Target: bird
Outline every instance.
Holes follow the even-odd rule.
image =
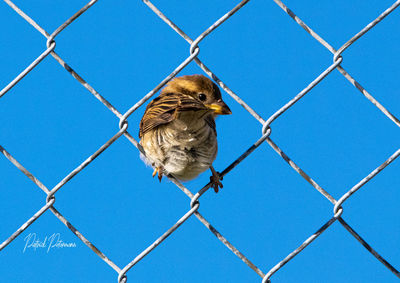
[[[222,186],[220,174],[213,168],[212,163],[216,159],[218,147],[217,142],[217,135],[215,119],[218,115],[228,115],[232,113],[230,109],[222,99],[220,90],[216,84],[203,75],[196,74],[177,77],[173,79],[161,90],[160,95],[151,101],[147,106],[140,122],[139,134],[140,142],[145,154],[140,157],[149,165],[154,168],[153,177],[157,175],[160,183],[163,175],[171,175],[182,181],[190,181],[209,168],[212,174],[210,178],[211,185],[216,193]]]

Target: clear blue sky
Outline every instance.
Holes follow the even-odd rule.
[[[189,200],[174,184],[164,179],[161,184],[151,177],[152,170],[144,165],[133,145],[122,137],[57,193],[55,207],[86,237],[121,268],[126,265],[190,209]],[[265,273],[284,258],[332,217],[333,206],[265,143],[224,178],[224,189],[216,195],[211,189],[201,199],[200,212],[232,243]],[[50,189],[118,131],[118,119],[99,102],[50,56],[0,100],[0,144]],[[337,199],[384,161],[399,148],[400,130],[336,70],[273,124],[271,138],[305,171]],[[122,112],[126,111],[179,65],[189,54],[189,45],[140,1],[118,1],[98,2],[56,38],[56,52],[92,86]],[[238,95],[266,119],[304,88],[332,63],[332,54],[309,35],[271,0],[253,0],[203,41],[199,57]],[[117,274],[48,211],[0,253],[0,282],[116,282]],[[128,272],[129,282],[260,282],[261,278],[234,255],[193,216],[149,255]],[[338,223],[334,223],[326,232],[272,277],[273,282],[397,282],[397,278],[379,262]],[[364,239],[395,267],[400,268],[399,177],[400,162],[397,160],[345,202],[343,217]],[[396,10],[346,51],[342,65],[379,101],[396,115],[400,116],[399,22],[400,10]],[[336,49],[392,4],[394,0],[346,1],[288,0],[284,3]],[[45,50],[45,38],[4,3],[0,3],[0,89],[6,85]],[[45,194],[4,157],[0,154],[0,243],[45,204]],[[233,114],[217,120],[219,151],[215,166],[220,172],[261,136],[261,125],[227,94],[222,93]],[[173,1],[154,1],[155,5],[194,39],[239,1]],[[16,4],[50,33],[84,5],[87,1],[31,1],[15,0]],[[63,241],[76,243],[76,248],[26,250],[23,254],[24,237],[35,232],[40,239],[59,232]],[[129,132],[137,137],[139,120],[144,110],[143,106],[129,118]],[[208,172],[185,185],[194,193],[208,181]],[[203,73],[194,62],[179,74]]]

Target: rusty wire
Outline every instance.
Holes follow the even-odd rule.
[[[46,194],[45,204],[29,219],[0,245],[0,251],[16,238],[44,213],[49,210],[65,225],[86,245],[92,250],[105,262],[118,273],[118,282],[127,282],[127,272],[161,243],[193,215],[230,250],[262,278],[262,282],[269,282],[271,277],[275,273],[298,254],[337,221],[374,256],[396,276],[400,278],[400,272],[381,256],[342,218],[343,210],[342,206],[345,201],[392,162],[400,155],[400,148],[385,161],[337,200],[311,178],[292,160],[287,156],[271,138],[271,124],[295,104],[334,70],[336,69],[388,118],[400,127],[400,121],[382,105],[355,80],[341,65],[343,59],[342,54],[350,46],[397,8],[400,4],[400,0],[395,3],[336,50],[298,17],[281,0],[272,0],[308,33],[333,54],[333,62],[305,88],[279,109],[266,120],[259,115],[211,71],[198,57],[200,50],[199,43],[217,28],[247,4],[251,0],[244,0],[239,3],[220,18],[194,40],[187,35],[171,20],[167,17],[153,4],[147,0],[142,0],[155,14],[183,38],[189,45],[190,55],[170,74],[125,113],[120,112],[79,75],[55,52],[56,42],[56,36],[97,2],[97,0],[90,1],[54,31],[51,35],[41,27],[10,0],[4,0],[9,6],[46,38],[46,49],[27,67],[6,86],[0,92],[0,98],[4,95],[49,55],[50,55],[68,72],[118,118],[119,124],[118,131],[97,150],[50,190],[27,170],[0,145],[0,150],[3,155],[30,179]],[[199,199],[210,187],[210,182],[195,194],[171,176],[168,177],[188,196],[190,203],[190,208],[176,223],[131,261],[123,267],[119,267],[86,238],[55,208],[55,194],[69,181],[123,135],[140,151],[144,153],[139,143],[129,133],[128,117],[140,107],[193,60],[196,64],[261,124],[261,137],[226,168],[220,174],[224,176],[266,141],[286,162],[321,194],[333,204],[333,216],[297,248],[268,271],[264,272],[256,266],[242,253],[236,248],[213,226],[198,211],[200,204]]]

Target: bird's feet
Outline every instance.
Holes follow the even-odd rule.
[[[223,180],[223,177],[219,175],[221,174],[219,172],[215,171],[215,169],[211,166],[210,168],[212,172],[212,176],[210,177],[211,187],[214,189],[215,193],[218,193],[220,187],[222,190],[223,186],[223,185],[221,181]]]
[[[153,177],[154,178],[157,174],[158,172],[158,178],[160,182],[161,182],[163,175],[163,167],[159,166],[155,168],[152,175]]]

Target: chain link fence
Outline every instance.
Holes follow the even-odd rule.
[[[0,245],[0,250],[4,249],[34,222],[49,210],[63,223],[86,245],[118,273],[118,282],[127,282],[127,272],[153,250],[193,215],[235,255],[262,278],[262,282],[270,282],[271,276],[279,270],[309,245],[335,222],[337,221],[394,275],[400,278],[400,272],[374,250],[342,217],[343,211],[342,205],[347,200],[357,191],[384,169],[400,155],[400,149],[393,153],[390,157],[338,199],[333,197],[319,185],[277,146],[271,138],[271,124],[302,98],[314,87],[336,69],[390,120],[400,127],[400,121],[383,106],[340,65],[343,60],[342,54],[350,46],[396,9],[400,4],[400,0],[396,2],[346,42],[337,50],[327,42],[298,17],[282,2],[278,0],[272,0],[311,36],[332,53],[334,62],[328,67],[305,88],[266,120],[260,116],[211,71],[197,56],[200,50],[199,43],[250,1],[248,0],[239,3],[193,40],[168,18],[151,2],[147,0],[142,0],[152,11],[185,40],[189,44],[190,54],[178,67],[125,113],[120,112],[90,85],[59,56],[55,50],[56,43],[55,39],[60,33],[95,4],[98,0],[93,0],[88,3],[50,34],[41,27],[10,0],[4,0],[8,5],[12,9],[45,37],[46,41],[46,49],[33,62],[5,87],[0,92],[0,98],[4,95],[50,54],[55,60],[119,119],[119,128],[116,134],[63,179],[57,185],[50,189],[44,185],[15,159],[5,148],[0,145],[0,150],[4,156],[39,187],[46,195],[46,204],[42,207],[16,231]],[[322,225],[315,233],[311,235],[297,248],[269,270],[263,270],[254,265],[249,259],[229,242],[198,210],[200,204],[199,199],[210,187],[210,182],[195,194],[172,177],[168,178],[187,195],[191,208],[176,223],[125,266],[119,266],[112,261],[98,248],[72,225],[54,206],[56,200],[55,195],[61,188],[88,165],[118,139],[123,136],[129,140],[139,151],[143,151],[137,140],[128,132],[128,117],[147,101],[193,60],[198,66],[259,122],[262,133],[261,137],[225,169],[220,173],[223,177],[266,141],[276,152],[283,159],[324,197],[330,201],[333,209],[332,218]]]

